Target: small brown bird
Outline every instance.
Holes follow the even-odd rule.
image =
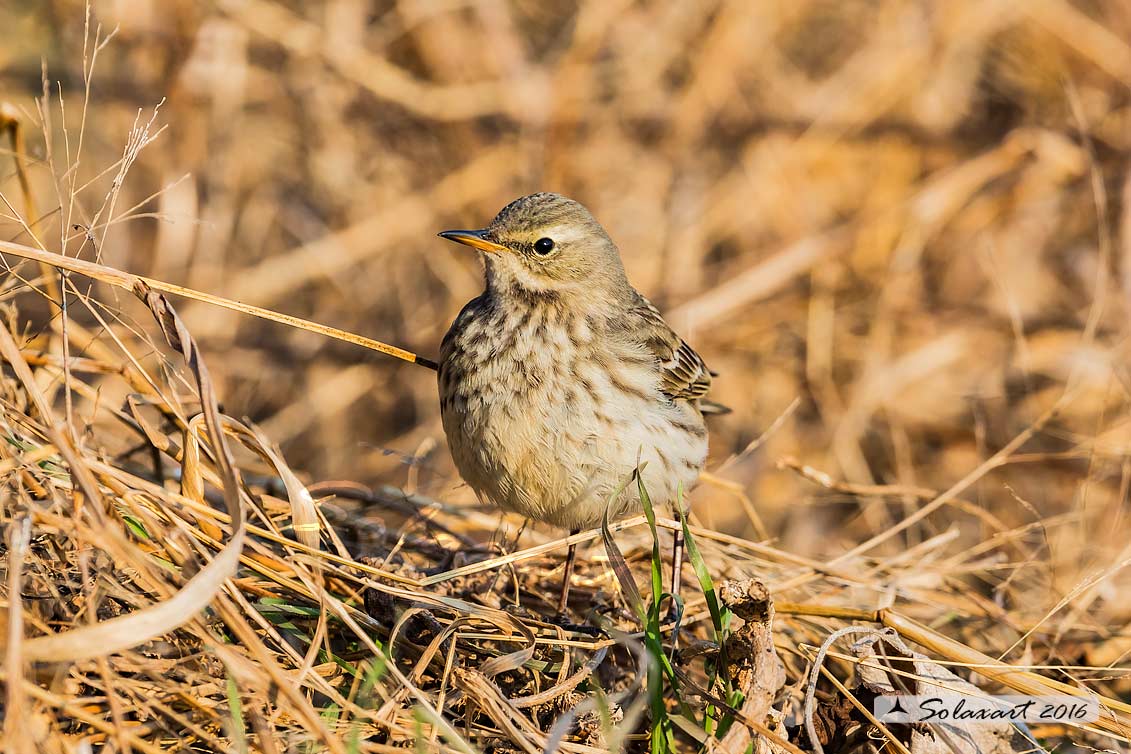
[[[670,329],[654,306],[629,284],[616,244],[582,204],[555,193],[536,193],[507,204],[485,229],[444,231],[439,236],[480,250],[485,263],[486,291],[465,306],[442,341],[439,371],[441,417],[453,458],[464,480],[482,497],[507,510],[572,531],[600,526],[607,509],[611,520],[642,509],[636,484],[630,484],[613,500],[614,492],[639,468],[647,493],[656,506],[675,506],[679,489],[685,494],[697,479],[706,457],[708,440],[703,414],[726,410],[704,399],[713,377],[700,356]],[[569,547],[558,612],[565,611],[575,551]],[[676,536],[671,593],[678,594],[683,539]]]

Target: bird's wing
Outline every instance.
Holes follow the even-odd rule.
[[[640,334],[642,342],[656,358],[661,370],[661,388],[665,395],[673,399],[695,400],[704,397],[710,388],[713,374],[699,355],[671,329],[654,306],[644,296],[637,294],[633,312],[637,321],[633,330]]]

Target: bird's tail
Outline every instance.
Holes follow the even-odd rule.
[[[711,415],[723,415],[731,413],[732,409],[720,403],[710,400],[701,398],[698,403],[699,410],[704,416]]]

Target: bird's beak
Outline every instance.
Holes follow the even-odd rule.
[[[438,235],[448,240],[472,247],[488,253],[496,253],[508,251],[507,247],[486,239],[486,230],[450,230],[439,233]]]

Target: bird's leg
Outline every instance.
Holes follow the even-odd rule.
[[[684,552],[684,535],[682,529],[676,529],[673,534],[673,549],[672,564],[673,570],[671,584],[671,594],[676,597],[680,596],[682,563]]]
[[[676,599],[680,597],[681,581],[681,574],[684,551],[684,534],[681,528],[673,531],[672,574],[670,593],[672,597],[671,607],[669,613],[669,620],[674,620],[677,612],[676,603]]]
[[[558,607],[558,613],[563,616],[566,611],[571,584],[571,579],[576,556],[577,544],[571,543],[568,549]],[[574,529],[570,531],[570,536],[578,534],[580,529]]]

